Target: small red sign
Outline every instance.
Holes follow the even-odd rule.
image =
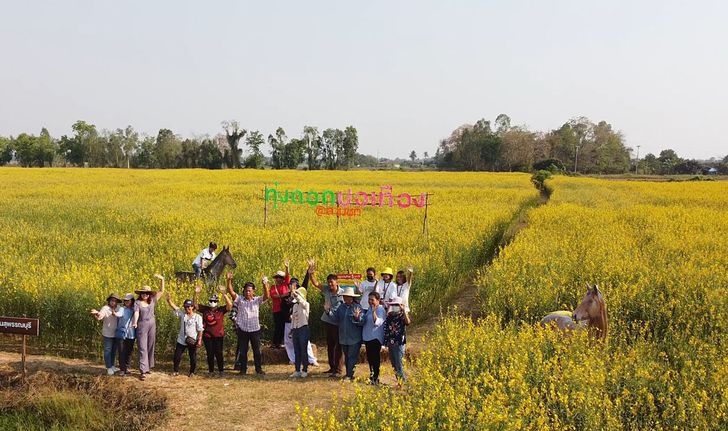
[[[0,318],[0,333],[7,333],[24,335],[39,336],[39,319],[31,318],[1,317]]]

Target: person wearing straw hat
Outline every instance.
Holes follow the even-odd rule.
[[[161,283],[160,291],[156,292],[152,290],[150,286],[145,285],[140,289],[135,291],[138,297],[134,304],[134,312],[132,322],[132,326],[137,332],[137,338],[140,372],[140,379],[145,381],[146,375],[151,374],[151,370],[155,364],[154,352],[155,354],[156,329],[155,308],[157,302],[165,292],[165,280],[163,276],[159,274],[155,274],[155,278],[159,279]]]
[[[366,349],[367,359],[370,371],[370,378],[369,383],[376,386],[379,382],[379,378],[381,362],[381,351],[384,340],[384,324],[386,317],[386,313],[384,308],[380,303],[381,298],[378,292],[374,291],[369,293],[367,300],[369,308],[363,311],[359,318],[356,320],[357,324],[363,327],[362,334],[362,339]]]
[[[287,313],[291,310],[283,310],[283,301],[290,293],[288,287],[290,281],[289,260],[284,260],[285,272],[280,270],[275,273],[273,277],[274,283],[270,288],[270,294],[274,324],[274,330],[272,340],[272,348],[283,348],[284,326],[287,319]]]
[[[310,305],[307,301],[307,289],[300,287],[290,292],[294,302],[293,304],[291,318],[291,334],[293,342],[295,359],[294,363],[295,371],[291,376],[293,378],[299,377],[304,378],[308,376],[308,371],[309,359],[307,350],[309,346],[310,333],[308,324]]]
[[[296,301],[292,296],[284,298],[283,304],[288,304],[287,309],[288,309],[286,321],[284,328],[284,346],[291,365],[295,364],[295,348],[292,336],[291,327],[291,315],[293,310],[293,306]],[[289,286],[289,290],[291,293],[300,287],[308,288],[310,280],[310,275],[307,273],[301,286],[297,278],[292,277]],[[316,356],[314,355],[312,346],[310,340],[307,344],[308,365],[316,367],[319,365]]]
[[[112,375],[120,369],[114,366],[119,345],[116,340],[116,331],[118,323],[118,319],[122,316],[123,311],[118,305],[122,300],[117,294],[113,293],[106,298],[106,303],[101,310],[91,309],[89,313],[98,320],[102,320],[103,354],[106,369],[108,375]]]
[[[406,339],[406,328],[411,322],[408,312],[404,308],[402,299],[398,297],[391,297],[387,311],[387,316],[384,325],[384,345],[388,348],[390,360],[395,370],[399,386],[406,380],[404,369],[404,358]]]
[[[328,361],[330,368],[327,372],[332,377],[341,377],[343,357],[341,344],[339,342],[339,335],[338,322],[328,313],[325,310],[321,317],[326,335]],[[310,277],[310,283],[318,289],[322,294],[324,298],[324,307],[334,308],[343,301],[341,296],[342,290],[338,284],[338,277],[334,274],[327,275],[327,286],[325,287],[316,280],[316,265],[314,259],[308,259],[308,273]]]
[[[361,296],[356,292],[354,287],[345,287],[342,291],[341,295],[343,302],[337,304],[334,308],[329,304],[325,304],[324,308],[327,314],[333,318],[338,324],[339,336],[339,341],[344,355],[346,370],[345,380],[353,381],[356,362],[357,364],[362,338],[362,327],[355,323],[359,320],[362,313],[362,309],[360,305],[354,302],[354,299]]]
[[[116,333],[116,338],[119,343],[121,351],[119,361],[120,375],[125,376],[129,374],[129,370],[136,337],[136,332],[132,325],[132,320],[134,312],[134,295],[128,292],[123,299],[123,313],[118,322]]]

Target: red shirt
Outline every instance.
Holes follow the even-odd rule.
[[[281,298],[277,298],[273,295],[285,295],[289,293],[288,287],[290,280],[290,275],[286,275],[283,282],[280,286],[276,285],[271,286],[270,291],[271,298],[272,304],[272,312],[276,313],[281,311]]]
[[[221,306],[214,308],[204,305],[199,305],[198,310],[202,313],[203,329],[203,337],[207,338],[218,337],[224,337],[224,315],[227,311],[226,306]]]

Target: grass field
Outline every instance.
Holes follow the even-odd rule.
[[[152,274],[160,271],[169,278],[178,270],[190,270],[191,260],[210,241],[229,246],[239,266],[234,272],[236,287],[249,279],[259,284],[260,276],[281,269],[284,258],[291,259],[293,275],[303,276],[306,258],[316,256],[320,272],[363,272],[368,266],[402,268],[413,265],[416,279],[410,298],[415,318],[433,313],[467,272],[476,267],[516,211],[538,197],[526,174],[426,173],[371,172],[235,171],[180,170],[158,171],[95,169],[6,169],[0,169],[0,180],[6,187],[0,198],[0,237],[9,248],[0,277],[0,314],[38,316],[41,320],[41,337],[32,340],[52,352],[75,356],[100,353],[100,325],[88,316],[87,309],[100,307],[110,292],[127,293],[145,284],[156,286]],[[365,207],[361,216],[340,218],[316,215],[315,206],[279,203],[276,208],[268,208],[267,227],[263,227],[263,184],[278,190],[380,191],[380,186],[392,185],[394,195],[404,192],[417,196],[424,192],[432,193],[428,210],[429,236],[422,235],[423,208]],[[165,305],[160,305],[158,316],[158,349],[172,348],[178,327]],[[178,304],[193,293],[190,286],[168,286]],[[311,320],[315,337],[322,304],[313,293]]]
[[[417,371],[405,393],[364,389],[344,408],[337,411],[304,412],[304,429],[460,430],[483,429],[572,429],[646,430],[723,429],[728,428],[728,252],[724,243],[728,235],[728,182],[659,183],[611,181],[557,177],[550,184],[555,190],[549,203],[530,211],[528,225],[479,278],[479,303],[486,318],[477,324],[462,318],[447,319],[435,331],[415,363]],[[548,312],[560,309],[573,310],[585,292],[585,283],[598,283],[605,295],[610,319],[609,336],[605,344],[589,339],[582,333],[570,337],[534,326]]]

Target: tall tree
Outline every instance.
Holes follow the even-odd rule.
[[[339,129],[332,129],[330,128],[325,130],[322,135],[322,143],[321,150],[323,165],[326,169],[332,170],[337,169],[338,164],[337,155],[341,153],[345,137],[345,133]]]
[[[133,163],[135,167],[148,168],[158,168],[160,166],[157,154],[157,147],[155,138],[150,136],[146,136],[141,141],[138,152],[133,157]]]
[[[322,143],[322,139],[318,131],[317,127],[305,126],[303,132],[303,138],[306,156],[306,160],[309,170],[320,169],[320,159]]]
[[[24,167],[32,166],[36,161],[36,153],[37,137],[24,133],[20,133],[15,139],[13,145],[15,149],[15,155],[20,165]]]
[[[250,168],[259,168],[263,166],[264,160],[263,154],[260,147],[266,142],[262,134],[257,130],[249,133],[244,144],[250,149],[250,154],[245,161],[245,167]]]
[[[52,166],[55,153],[56,153],[56,142],[50,135],[47,129],[44,126],[36,142],[36,152],[35,156],[37,165],[43,167],[46,163],[50,166]]]
[[[124,141],[123,131],[121,129],[117,129],[112,132],[104,131],[102,134],[102,139],[105,143],[107,159],[107,165],[114,167],[121,167],[124,160],[123,147]]]
[[[356,128],[352,126],[348,126],[343,132],[343,139],[341,145],[340,152],[337,156],[337,168],[342,169],[348,169],[353,166],[358,148],[358,134]]]
[[[223,162],[223,155],[216,143],[209,139],[205,139],[200,145],[199,150],[198,166],[210,169],[221,169]]]
[[[174,168],[178,166],[182,149],[181,144],[178,139],[170,129],[160,129],[157,136],[156,143],[156,153],[157,159],[161,168]]]
[[[414,164],[414,163],[417,159],[417,154],[415,150],[412,150],[409,156],[409,159],[410,157],[412,163]]]
[[[129,124],[123,131],[123,139],[122,148],[124,156],[126,160],[127,168],[129,168],[131,159],[134,154],[139,148],[139,135]]]
[[[229,153],[230,160],[227,167],[236,168],[241,168],[241,161],[242,149],[239,148],[239,140],[244,137],[247,132],[245,129],[240,128],[238,121],[232,120],[230,121],[224,121],[221,123],[226,135],[227,142],[229,147]]]
[[[275,135],[268,135],[268,142],[271,147],[271,164],[274,169],[281,169],[285,168],[285,150],[287,137],[283,128],[279,126],[276,130]]]
[[[14,152],[13,148],[12,139],[0,136],[0,165],[4,165],[8,163],[12,160]]]

